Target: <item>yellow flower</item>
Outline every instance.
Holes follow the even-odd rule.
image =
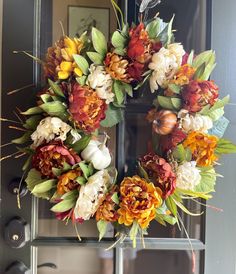
[[[62,195],[66,193],[79,187],[78,183],[75,180],[77,177],[82,176],[82,172],[80,168],[76,168],[78,169],[68,171],[67,173],[62,174],[59,178],[59,180],[57,186],[57,193]]]
[[[139,224],[142,229],[147,228],[151,220],[155,219],[156,213],[156,208],[160,207],[162,203],[161,194],[161,190],[155,187],[152,183],[148,183],[145,179],[143,179],[138,176],[134,176],[132,177],[126,177],[122,182],[120,188],[121,199],[120,208],[118,211],[119,217],[118,222],[127,226],[130,226],[135,220]]]
[[[198,166],[211,166],[218,159],[216,155],[214,154],[216,146],[217,146],[218,138],[215,136],[208,135],[200,132],[194,131],[193,130],[187,137],[183,143],[184,148],[188,148],[191,150],[193,159],[196,161]]]
[[[192,78],[196,70],[196,69],[192,67],[187,64],[184,64],[184,65],[180,67],[177,73],[175,74],[174,79],[170,82],[181,86],[188,84],[189,82]]]

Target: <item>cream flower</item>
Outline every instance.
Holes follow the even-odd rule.
[[[182,45],[178,43],[174,43],[167,46],[167,48],[162,47],[159,52],[153,54],[151,63],[149,65],[149,69],[153,70],[152,74],[150,78],[150,86],[151,92],[153,92],[158,89],[158,86],[165,87],[167,86],[168,80],[172,79],[175,73],[176,73],[182,62],[182,58],[185,53],[185,52]]]
[[[109,174],[107,170],[101,170],[96,173],[90,177],[89,178],[87,183],[80,188],[80,192],[79,197],[76,203],[75,210],[74,209],[75,217],[76,219],[81,218],[84,220],[89,220],[96,212],[99,206],[102,201],[104,196],[108,189],[108,188],[112,183],[112,179]]]
[[[193,131],[198,131],[203,133],[207,133],[207,131],[213,127],[213,122],[211,118],[210,117],[199,114],[198,113],[193,115],[189,114],[188,111],[184,110],[181,110],[178,114],[179,119],[180,117],[180,127],[187,133]]]
[[[33,141],[33,146],[36,147],[40,145],[45,141],[48,143],[49,142],[54,139],[58,139],[62,141],[66,140],[66,136],[67,134],[71,129],[71,127],[60,119],[61,118],[55,117],[48,117],[43,119],[42,119],[34,132],[32,133],[31,138]]]
[[[201,179],[200,171],[196,166],[196,162],[194,161],[190,161],[192,162],[186,162],[178,166],[176,175],[177,175],[176,185],[177,187],[182,189],[189,190],[193,191],[196,186],[200,183]]]
[[[114,94],[112,91],[112,83],[113,83],[112,79],[110,75],[106,73],[105,68],[102,66],[95,66],[93,63],[90,67],[90,73],[87,80],[88,83],[91,88],[96,90],[98,97],[102,99],[106,100],[106,104],[110,104],[109,103],[114,101]]]

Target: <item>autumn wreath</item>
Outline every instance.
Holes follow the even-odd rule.
[[[84,33],[79,37],[71,38],[65,35],[48,50],[43,65],[45,78],[48,84],[38,95],[37,105],[22,113],[26,118],[22,124],[25,134],[11,142],[18,145],[29,142],[28,146],[18,147],[19,153],[28,154],[29,158],[23,167],[26,183],[31,193],[37,197],[49,200],[53,205],[51,209],[58,219],[81,223],[95,216],[101,239],[105,235],[107,223],[112,223],[120,233],[125,226],[125,232],[132,239],[135,247],[136,236],[145,234],[151,221],[156,221],[162,224],[170,223],[172,225],[181,221],[178,210],[194,216],[185,205],[184,200],[209,199],[214,190],[217,174],[214,168],[222,153],[236,153],[236,146],[222,137],[229,122],[224,116],[224,107],[229,101],[229,96],[219,100],[219,89],[213,80],[208,80],[215,65],[215,54],[211,49],[195,56],[194,52],[186,53],[181,43],[175,43],[172,28],[172,19],[168,24],[156,16],[150,21],[130,26],[121,20],[121,28],[113,33],[109,43],[98,29],[93,28],[90,35]],[[156,97],[147,115],[147,123],[152,123],[153,135],[153,149],[137,160],[137,174],[117,182],[117,172],[111,165],[111,156],[106,143],[108,136],[104,135],[102,140],[98,138],[99,127],[111,127],[123,120],[123,109],[126,95],[132,96],[145,81],[149,81],[151,92],[155,93]]]

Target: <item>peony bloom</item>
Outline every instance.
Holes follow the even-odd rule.
[[[188,113],[186,110],[181,110],[178,114],[179,119],[180,117],[180,121],[179,125],[184,131],[184,132],[188,133],[192,131],[198,131],[203,133],[207,133],[207,131],[213,127],[213,122],[211,118],[207,116],[202,115],[197,113],[193,115]]]
[[[213,81],[201,81],[193,80],[186,86],[185,86],[181,94],[184,103],[183,104],[183,108],[189,111],[190,112],[199,112],[204,106],[208,105],[208,104],[212,106],[217,101],[218,97],[218,88]]]
[[[133,222],[137,222],[140,226],[143,229],[147,228],[150,222],[155,218],[156,214],[156,209],[161,206],[162,202],[160,189],[155,187],[152,183],[148,183],[145,179],[143,179],[138,176],[131,177],[127,177],[121,182],[120,189],[120,197],[121,201],[119,211],[118,209],[119,218],[118,220],[119,224],[123,224],[126,226],[130,226]]]
[[[82,75],[82,71],[78,67],[74,61],[73,54],[79,54],[84,45],[81,39],[77,38],[72,39],[66,36],[60,39],[53,47],[49,47],[48,49],[44,66],[44,71],[45,77],[53,80],[62,79],[66,79],[74,73],[75,75],[80,76]]]
[[[192,78],[196,70],[196,69],[187,64],[183,64],[185,65],[182,65],[174,76],[174,79],[170,82],[181,86],[189,84],[190,80],[192,80]]]
[[[35,153],[33,157],[32,162],[33,167],[39,171],[42,175],[50,178],[54,178],[55,176],[53,173],[52,168],[62,168],[65,163],[67,163],[72,166],[81,161],[80,157],[73,152],[72,150],[67,148],[66,146],[59,142],[53,142],[46,145],[43,145],[36,148]]]
[[[90,177],[89,176],[88,182],[84,185],[81,186],[78,200],[77,200],[74,212],[75,216],[76,219],[81,218],[84,220],[89,220],[96,212],[99,206],[102,202],[104,200],[104,196],[108,189],[111,185],[112,184],[112,180],[107,170],[101,170],[96,173]]]
[[[178,69],[181,65],[182,61],[182,58],[184,54],[185,53],[182,45],[177,43],[167,45],[167,49],[163,47],[159,50],[159,52],[153,54],[151,62],[149,65],[149,69],[153,70],[153,71],[150,78],[150,86],[151,92],[153,92],[158,89],[158,86],[160,86],[164,89],[167,85],[169,80],[171,80],[174,76]]]
[[[128,68],[129,62],[121,56],[118,55],[114,53],[107,53],[104,63],[106,72],[114,79],[119,80],[123,82],[129,83],[131,80],[129,75],[128,74]]]
[[[150,179],[154,184],[154,185],[162,190],[162,198],[165,199],[174,192],[176,185],[176,176],[172,169],[171,165],[164,159],[153,153],[149,153],[139,159],[141,165],[147,173]]]
[[[88,84],[92,89],[96,90],[98,97],[102,99],[106,100],[106,104],[110,104],[109,103],[114,101],[114,94],[112,91],[112,86],[113,82],[111,77],[110,75],[106,73],[104,66],[95,66],[93,63],[90,67],[90,73],[87,79],[88,83]]]
[[[192,153],[192,158],[196,161],[198,166],[210,166],[217,160],[217,156],[214,153],[215,149],[217,145],[218,139],[217,137],[194,131],[189,133],[189,134],[183,143],[183,146],[190,149]]]
[[[72,190],[79,188],[80,186],[76,180],[77,177],[79,177],[83,176],[83,173],[81,169],[79,168],[77,168],[73,170],[70,170],[67,172],[59,176],[58,180],[57,189],[57,193],[61,195],[62,195]]]
[[[72,87],[71,93],[69,97],[69,109],[70,113],[78,128],[85,131],[89,133],[95,131],[100,125],[101,120],[105,119],[106,104],[103,100],[99,98],[96,92],[91,89],[87,86],[81,86],[76,82]]]
[[[116,204],[112,199],[113,194],[117,191],[117,187],[115,185],[105,196],[103,201],[99,207],[96,213],[96,219],[97,221],[102,220],[109,222],[116,222],[118,219],[118,214],[116,209],[117,205]]]
[[[178,128],[178,125],[176,125],[176,126],[170,134],[166,135],[162,135],[160,138],[160,147],[163,153],[167,153],[168,151],[173,149],[186,138],[187,135],[186,134],[182,129]]]
[[[190,161],[192,162],[186,162],[178,166],[176,174],[177,178],[176,182],[176,186],[179,188],[186,190],[194,191],[195,187],[200,183],[201,179],[200,171],[196,166],[196,162],[194,161]]]
[[[36,147],[40,145],[44,142],[48,143],[49,142],[54,139],[64,141],[66,140],[67,134],[71,129],[71,127],[60,119],[61,118],[55,117],[48,117],[43,119],[42,119],[36,129],[31,136],[31,138],[33,141],[33,147]]]

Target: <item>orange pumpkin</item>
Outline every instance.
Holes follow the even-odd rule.
[[[164,135],[171,133],[175,126],[177,122],[177,118],[176,114],[169,110],[160,110],[162,111],[158,111],[155,116],[155,120],[153,120],[153,129],[157,134]]]

